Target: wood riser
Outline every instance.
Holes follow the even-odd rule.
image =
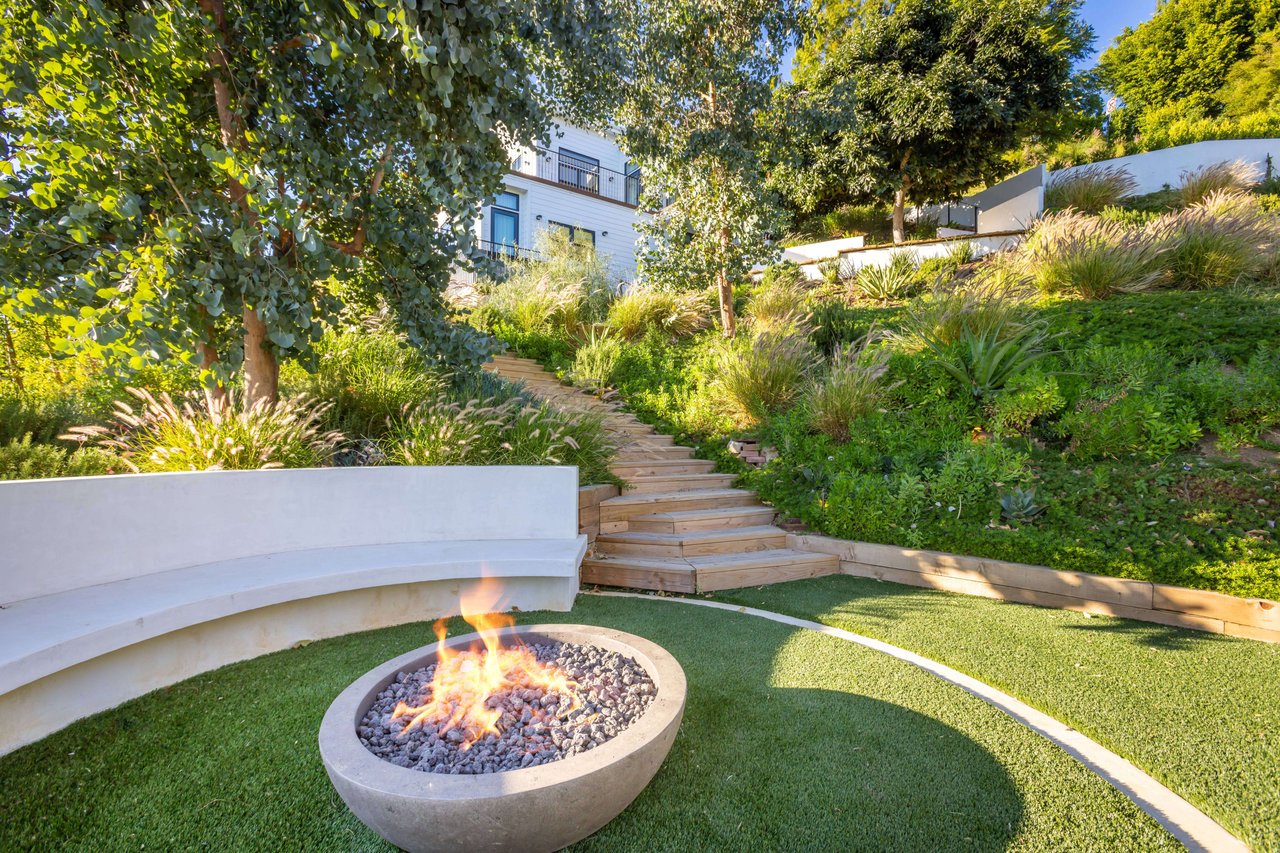
[[[628,477],[629,483],[622,493],[627,495],[682,492],[687,493],[710,489],[720,489],[731,488],[736,475],[714,475],[716,479],[710,479],[709,475],[702,474],[686,475],[699,478],[685,481],[670,478],[665,475],[659,475],[659,479],[648,481],[643,478]]]
[[[621,542],[611,542],[604,536],[597,539],[595,548],[600,552],[608,554],[668,558],[696,557],[735,553],[747,553],[780,549],[786,546],[786,535],[784,533],[774,537],[743,540],[731,540],[723,542],[693,543],[664,545]]]
[[[715,463],[709,460],[694,460],[673,460],[674,464],[654,464],[653,460],[646,462],[616,462],[611,469],[615,475],[625,479],[632,479],[649,476],[669,476],[683,474],[712,473]]]

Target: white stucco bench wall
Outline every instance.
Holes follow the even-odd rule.
[[[460,593],[483,577],[501,580],[504,608],[568,610],[572,604],[586,540],[577,533],[577,469],[549,467],[384,468],[189,473],[0,482],[0,754],[85,716],[208,669],[320,637],[457,614]]]

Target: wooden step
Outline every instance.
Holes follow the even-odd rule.
[[[658,512],[634,516],[627,520],[627,532],[682,533],[730,528],[745,528],[772,524],[774,511],[771,507],[756,505],[737,506],[695,510],[681,510]]]
[[[729,489],[738,477],[734,474],[700,473],[684,473],[629,477],[627,486],[623,490],[623,495],[671,492],[687,492],[710,489]]]
[[[625,479],[638,477],[680,474],[711,473],[715,466],[715,462],[711,460],[672,458],[666,459],[632,460],[615,462],[611,467],[612,472],[619,477]]]
[[[696,592],[706,592],[811,578],[840,573],[840,561],[836,555],[813,553],[783,548],[775,550],[723,555],[692,557],[687,560],[696,571]]]
[[[667,448],[675,446],[673,437],[665,434],[654,433],[641,436],[637,436],[633,444],[624,449],[631,450],[643,450],[655,448]]]
[[[603,554],[670,558],[703,556],[783,549],[786,545],[786,532],[774,526],[727,528],[679,533],[660,533],[629,530],[625,532],[600,535],[595,542],[596,549]]]
[[[736,489],[708,489],[695,492],[678,492],[631,494],[607,499],[600,504],[600,514],[601,533],[616,532],[626,529],[627,519],[637,516],[658,513],[750,506],[756,502],[756,495],[751,491]]]
[[[615,456],[615,463],[626,464],[648,461],[677,460],[691,460],[693,455],[693,449],[685,446],[656,446],[640,447],[630,443],[620,448]]]
[[[604,557],[587,557],[581,564],[581,583],[657,590],[681,593],[691,593],[695,591],[694,569],[687,561],[658,559],[638,557]]]

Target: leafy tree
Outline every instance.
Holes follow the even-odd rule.
[[[457,253],[469,253],[479,203],[500,187],[508,140],[530,143],[547,129],[550,109],[574,119],[595,111],[613,65],[606,8],[591,0],[547,0],[417,4],[406,0],[200,0],[180,4],[162,0],[12,0],[0,14],[0,196],[7,197],[0,222],[0,302],[11,316],[41,313],[60,318],[65,338],[120,364],[195,357],[212,383],[225,383],[243,366],[246,400],[275,400],[280,357],[307,355],[346,292],[373,291],[388,300],[411,341],[430,352],[480,351],[446,320],[440,294]]]
[[[1229,71],[1222,87],[1215,96],[1223,106],[1223,115],[1230,118],[1239,118],[1261,112],[1280,114],[1280,32],[1273,30],[1258,38],[1249,57],[1235,64]]]
[[[619,115],[624,130],[620,140],[629,157],[643,169],[645,187],[643,204],[658,212],[643,228],[646,240],[640,258],[641,275],[657,284],[679,288],[714,281],[718,289],[723,333],[731,338],[736,332],[732,287],[754,263],[767,259],[766,237],[775,226],[778,210],[765,190],[758,116],[768,105],[780,58],[793,33],[796,9],[791,0],[653,0],[632,7],[632,20],[624,27],[628,78]]]
[[[905,238],[904,212],[907,201],[925,202],[954,197],[978,183],[1001,177],[1007,169],[1003,157],[1022,137],[1068,105],[1078,93],[1071,74],[1073,61],[1089,46],[1093,32],[1077,18],[1079,0],[900,0],[867,3],[849,21],[845,32],[796,68],[795,81],[780,92],[774,117],[772,181],[800,211],[807,212],[849,202],[892,201],[894,241]]]
[[[1280,6],[1275,0],[1168,0],[1159,5],[1155,15],[1135,29],[1126,29],[1098,61],[1103,83],[1122,99],[1125,107],[1113,119],[1118,133],[1130,133],[1141,124],[1145,112],[1178,104],[1175,111],[1181,115],[1216,115],[1222,107],[1217,95],[1236,63],[1248,57],[1257,37],[1276,24]]]

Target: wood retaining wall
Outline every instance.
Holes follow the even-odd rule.
[[[788,547],[839,556],[845,574],[1008,601],[1126,618],[1280,644],[1280,603],[1264,599],[1246,598],[1144,581],[1057,570],[1039,566],[832,538],[818,535],[793,534],[788,537]]]

